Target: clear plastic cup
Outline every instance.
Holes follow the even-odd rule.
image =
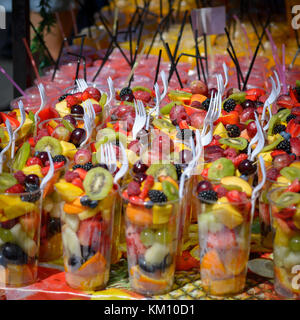
[[[225,296],[226,295],[233,295],[242,292],[246,283],[247,266],[250,248],[251,224],[251,198],[239,203],[232,203],[225,197],[215,202],[203,201],[198,200],[196,203],[197,207],[199,235],[201,280],[203,288],[208,294]]]
[[[11,287],[20,287],[29,285],[33,283],[37,280],[38,259],[39,246],[40,224],[40,207],[41,195],[40,190],[32,192],[28,192],[20,194],[0,194],[0,283],[0,288]]]
[[[126,230],[127,255],[129,276],[131,288],[138,293],[145,295],[153,295],[164,294],[170,291],[174,282],[174,278],[178,236],[179,202],[177,201],[155,204],[150,208],[146,202],[142,204],[138,205],[130,203],[123,197],[123,211],[125,216]]]
[[[279,295],[289,299],[300,299],[299,277],[300,265],[300,232],[299,199],[299,193],[288,192],[285,188],[278,188],[269,192],[267,196],[270,204],[270,208],[273,236],[274,273],[275,273],[274,285],[276,293]]]

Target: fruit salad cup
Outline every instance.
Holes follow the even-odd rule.
[[[300,196],[298,192],[291,192],[286,188],[277,188],[268,193],[268,198],[270,203],[272,219],[273,237],[274,260],[275,282],[274,282],[276,293],[286,298],[293,299],[300,299],[299,281],[296,280],[299,278],[300,260],[300,221],[299,210]]]
[[[228,191],[222,196],[211,189],[197,193],[198,222],[199,234],[200,258],[201,279],[204,290],[209,294],[214,295],[233,295],[242,291],[245,285],[250,245],[251,223],[251,200],[249,194],[235,190]]]
[[[178,190],[178,186],[174,177],[176,174],[176,168],[172,165],[153,164],[146,172],[147,177],[141,185],[134,180],[126,187],[122,190],[123,204],[126,226],[126,237],[128,266],[131,288],[137,292],[146,295],[154,295],[163,294],[171,290],[174,280],[175,266],[178,238],[179,209]]]
[[[66,274],[66,280],[69,286],[76,289],[85,290],[96,290],[103,289],[106,285],[109,279],[111,253],[112,233],[114,221],[115,201],[117,193],[117,188],[113,184],[113,177],[110,172],[101,166],[93,165],[90,161],[92,156],[90,152],[86,165],[78,165],[71,163],[70,167],[64,178],[54,185],[63,200],[62,229],[62,236],[64,252],[64,262]],[[86,148],[78,151],[74,158],[76,164],[76,159],[86,156],[88,151]]]
[[[39,187],[39,179],[30,175],[26,177],[25,175],[2,173],[0,176],[1,185],[0,190],[1,191],[0,198],[0,287],[17,287],[26,286],[34,283],[37,279],[38,258],[39,250],[40,220],[40,204],[41,193]]]

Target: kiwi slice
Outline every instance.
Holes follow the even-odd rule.
[[[173,101],[167,104],[163,107],[160,109],[160,113],[164,115],[168,115],[174,106],[179,105],[183,104],[182,103],[178,101]]]
[[[228,97],[228,99],[232,99],[236,101],[236,103],[240,104],[244,102],[246,99],[246,92],[236,92],[238,93],[234,93]]]
[[[219,158],[219,159],[213,162],[208,171],[208,178],[211,180],[218,180],[228,176],[233,176],[235,172],[235,167],[231,160],[228,159],[223,157],[224,158]]]
[[[166,130],[171,131],[176,130],[176,127],[168,121],[163,119],[154,119],[152,123],[154,127],[155,127],[161,130]]]
[[[280,135],[278,135],[278,138],[272,143],[263,148],[261,152],[262,153],[270,151],[276,148],[276,147],[280,142],[284,140],[284,138]]]
[[[184,91],[176,90],[170,90],[169,94],[167,95],[171,96],[176,97],[176,96],[184,98],[185,96],[188,99],[192,97],[192,94]]]
[[[97,142],[95,145],[96,149],[98,150],[102,144],[104,144],[108,142],[110,142],[114,143],[118,141],[122,143],[125,147],[127,144],[127,138],[124,134],[120,132],[116,132],[112,129],[108,128],[101,129],[98,133],[96,138]]]
[[[267,134],[269,135],[273,135],[273,130],[275,126],[281,123],[281,121],[278,115],[279,114],[276,114],[272,116],[269,123],[269,128]]]
[[[101,98],[99,104],[100,106],[104,107],[105,103],[106,105],[107,99],[107,94],[105,93],[104,92],[101,96]]]
[[[91,200],[102,200],[108,195],[111,190],[113,186],[113,177],[110,172],[100,167],[96,167],[98,168],[91,169],[87,174],[83,182],[83,185],[86,193]]]
[[[152,91],[150,89],[143,86],[136,86],[132,88],[132,92],[140,91],[144,91],[149,93],[152,94]]]
[[[57,155],[61,155],[63,152],[62,147],[60,141],[54,138],[49,136],[45,136],[38,141],[35,148],[35,151],[41,152],[48,151],[51,153],[52,157],[54,157]]]
[[[156,179],[161,176],[169,176],[176,181],[178,180],[178,178],[175,166],[172,164],[152,164],[147,171],[147,175],[151,175],[155,177]]]
[[[25,166],[27,161],[30,156],[31,148],[30,144],[27,142],[25,142],[22,146],[17,152],[13,163],[13,168],[15,171],[22,170]]]
[[[291,113],[291,110],[289,109],[284,109],[286,110],[282,110],[277,113],[277,115],[279,118],[281,122],[285,122],[287,118]]]
[[[220,144],[228,145],[230,147],[234,148],[238,150],[243,150],[247,147],[248,143],[247,139],[240,137],[236,138],[222,138],[219,140]]]
[[[278,199],[277,198],[276,205],[279,207],[284,208],[288,207],[292,205],[297,205],[300,201],[300,194],[292,192],[286,192],[282,194],[281,194]]]
[[[0,192],[4,192],[9,188],[17,184],[18,184],[18,182],[15,177],[11,174],[7,173],[3,173],[1,174],[0,175]]]
[[[300,169],[295,167],[286,167],[280,170],[280,174],[291,181],[295,180],[296,179],[300,179]]]
[[[169,201],[173,201],[178,199],[178,188],[174,187],[176,186],[170,182],[166,180],[165,179],[162,183],[163,192],[164,192],[167,197]]]
[[[64,119],[62,119],[62,123],[67,130],[72,133],[75,129],[75,127],[68,121]]]

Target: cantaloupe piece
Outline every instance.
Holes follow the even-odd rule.
[[[142,226],[149,225],[151,225],[153,221],[152,212],[150,209],[146,209],[145,207],[141,206],[134,206],[130,204],[129,203],[126,209],[126,215],[128,219],[129,219],[131,223]]]
[[[203,257],[201,261],[201,267],[200,265],[201,271],[201,278],[203,274],[205,278],[211,278],[216,279],[224,277],[226,274],[226,270],[223,263],[220,258],[218,253],[216,250],[212,249],[207,252]]]

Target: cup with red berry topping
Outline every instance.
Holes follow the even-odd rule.
[[[151,165],[146,172],[146,179],[141,183],[135,181],[131,181],[128,186],[122,189],[123,207],[125,217],[128,267],[131,287],[136,292],[147,295],[153,295],[162,294],[170,291],[174,281],[174,277],[178,237],[179,209],[179,204],[177,175],[175,166],[171,164],[161,164],[157,163]]]
[[[90,161],[88,165],[75,165],[72,163],[64,178],[58,181],[55,186],[63,201],[63,213],[61,218],[62,224],[62,236],[64,252],[64,263],[66,274],[66,280],[69,286],[76,289],[85,290],[96,290],[103,289],[109,280],[109,276],[111,255],[112,233],[114,220],[115,202],[117,191],[113,183],[113,175],[102,165],[93,165]]]
[[[26,175],[20,171],[14,174],[8,173],[0,173],[0,270],[0,287],[18,287],[30,285],[37,280],[38,257],[39,251],[40,217],[41,192],[40,189],[40,181],[38,177],[32,174]]]
[[[291,192],[288,188],[284,187],[275,189],[269,192],[267,196],[270,204],[271,218],[273,233],[273,244],[274,266],[275,280],[274,284],[276,293],[286,298],[293,299],[299,299],[300,297],[299,281],[300,259],[300,216],[299,214],[300,196],[298,192]]]

